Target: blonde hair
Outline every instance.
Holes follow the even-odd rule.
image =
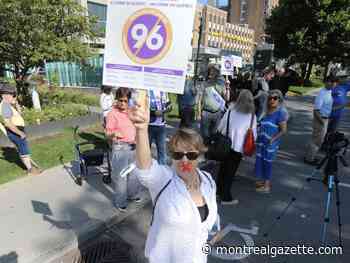
[[[174,152],[177,146],[179,145],[183,145],[188,146],[194,149],[199,151],[200,153],[204,153],[207,151],[207,147],[204,145],[202,137],[194,130],[189,128],[181,128],[176,131],[176,132],[171,138],[168,144],[168,148],[170,152]]]
[[[235,104],[234,108],[237,112],[244,113],[254,113],[255,111],[254,99],[252,93],[248,90],[242,90],[239,94],[239,95]]]

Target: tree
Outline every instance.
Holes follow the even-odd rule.
[[[28,92],[23,83],[30,69],[35,67],[42,66],[45,61],[55,60],[78,61],[90,55],[92,50],[87,43],[95,38],[94,30],[96,19],[88,16],[87,11],[76,0],[0,0],[0,67],[13,72],[16,80],[17,88],[19,94],[25,97]]]
[[[330,63],[340,63],[349,59],[350,55],[350,0],[302,0],[298,1],[290,0],[281,0],[279,6],[272,11],[272,15],[267,20],[267,25],[266,30],[273,40],[275,45],[275,53],[278,58],[287,58],[291,64],[300,63],[304,69],[302,73],[304,79],[309,79],[313,65],[322,65],[327,69]]]

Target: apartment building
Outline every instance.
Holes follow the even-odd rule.
[[[229,0],[229,12],[228,19],[230,23],[237,24],[247,24],[249,28],[255,30],[255,42],[259,43],[264,42],[265,38],[264,29],[265,31],[265,22],[266,18],[270,16],[272,9],[279,5],[279,0]]]
[[[255,48],[254,37],[254,30],[250,29],[245,25],[233,24],[227,22],[227,12],[223,10],[210,6],[205,6],[197,4],[195,19],[194,25],[192,47],[197,48],[199,32],[199,28],[201,17],[203,17],[203,29],[202,33],[201,46],[205,48],[217,49],[217,53],[224,55],[234,54],[237,55],[241,55],[245,63],[252,63],[254,48]]]

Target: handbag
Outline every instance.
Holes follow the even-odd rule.
[[[250,121],[250,126],[247,131],[245,138],[243,147],[243,151],[244,155],[248,156],[252,156],[254,153],[256,149],[255,141],[253,131],[252,129],[254,117],[254,113],[252,113],[251,122]]]
[[[219,161],[223,161],[227,159],[229,155],[231,150],[231,146],[232,142],[229,136],[229,128],[230,116],[231,112],[229,109],[226,127],[226,134],[224,135],[219,132],[218,132],[209,138],[208,147],[208,151],[206,155],[207,159],[212,160]]]

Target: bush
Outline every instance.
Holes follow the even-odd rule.
[[[41,102],[43,106],[48,105],[67,104],[71,103],[78,104],[82,104],[90,106],[98,106],[99,104],[99,98],[97,95],[84,93],[74,90],[62,88],[58,88],[52,87],[53,88],[48,88],[44,86],[41,86],[38,90],[40,97]]]
[[[27,124],[37,124],[52,121],[62,120],[64,119],[87,115],[88,113],[88,109],[86,105],[78,104],[61,104],[54,106],[48,106],[44,107],[42,111],[37,111],[33,109],[24,109],[23,113],[23,117]]]

